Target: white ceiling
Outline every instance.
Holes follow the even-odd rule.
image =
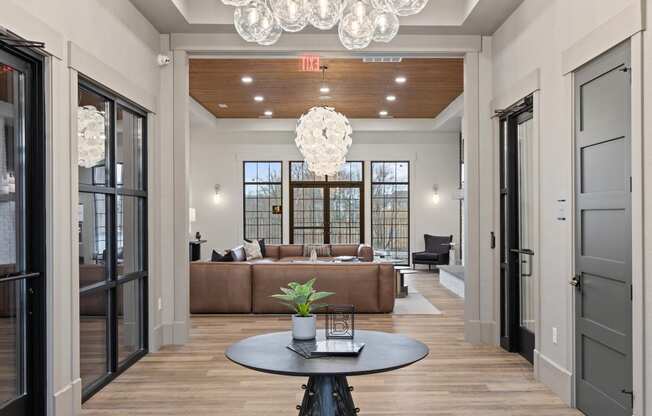
[[[418,15],[401,18],[401,34],[458,34],[491,35],[524,0],[430,0],[425,9]],[[141,13],[162,33],[233,33],[233,7],[223,5],[220,0],[130,0]],[[306,29],[303,33],[310,31]]]

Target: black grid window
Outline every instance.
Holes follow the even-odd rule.
[[[372,232],[372,246],[376,256],[397,261],[408,265],[410,251],[409,242],[410,238],[409,227],[410,206],[409,187],[409,161],[375,161],[371,163],[372,177],[371,187],[372,197],[372,216],[371,220]]]
[[[104,138],[101,149],[95,149],[97,141],[84,139],[83,132],[78,135],[78,151],[79,203],[78,210],[79,242],[80,332],[80,369],[84,401],[90,397],[145,354],[147,350],[147,227],[146,112],[85,79],[80,79],[78,102],[80,114],[85,110],[92,112]],[[77,119],[80,126],[84,125],[83,114]]]
[[[281,244],[283,240],[282,205],[282,161],[244,161],[243,166],[243,188],[244,210],[244,238],[249,240],[256,239],[265,239],[267,243],[276,244]]]
[[[305,163],[298,161],[292,161],[289,166],[290,172],[290,222],[290,242],[298,244],[322,243],[339,244],[357,244],[364,242],[364,163],[359,161],[346,162],[336,175],[319,177],[310,172]]]

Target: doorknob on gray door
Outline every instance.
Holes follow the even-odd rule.
[[[580,286],[581,285],[579,276],[576,275],[570,280],[569,284],[575,287],[575,288],[579,288]]]

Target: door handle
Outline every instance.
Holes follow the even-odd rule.
[[[510,252],[517,254],[522,254],[530,256],[529,268],[527,273],[521,273],[521,276],[526,277],[532,276],[532,258],[534,255],[534,251],[530,249],[510,249]],[[524,263],[528,263],[525,259],[520,262]]]
[[[577,289],[579,289],[581,286],[581,282],[580,277],[579,275],[575,275],[569,282],[569,284]]]

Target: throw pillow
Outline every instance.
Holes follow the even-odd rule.
[[[212,262],[232,262],[233,260],[232,252],[229,250],[227,250],[222,254],[213,248],[211,259]]]
[[[244,246],[240,246],[233,248],[231,251],[233,259],[233,261],[238,262],[246,261],[246,252]]]
[[[310,257],[311,253],[314,248],[318,257],[331,257],[331,252],[330,245],[326,244],[305,244],[303,254],[304,257]]]
[[[259,239],[257,240],[260,246],[262,258],[267,257],[266,253],[265,240],[266,239]],[[246,242],[250,243],[254,241],[255,240],[245,239]]]
[[[256,240],[250,242],[245,241],[244,245],[244,249],[246,253],[246,257],[247,261],[257,259],[263,258],[260,245],[258,241]]]

